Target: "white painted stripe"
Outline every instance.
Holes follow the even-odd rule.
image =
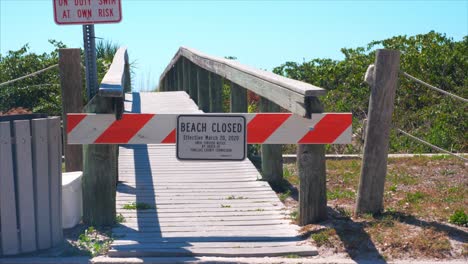
[[[93,144],[98,137],[115,121],[115,115],[111,114],[88,114],[68,135],[68,144]]]
[[[351,125],[337,138],[336,139],[333,143],[334,144],[351,144],[352,136],[352,125]]]
[[[323,114],[314,114],[311,119],[307,119],[294,114],[293,114],[263,143],[266,144],[295,144],[306,135],[310,128],[316,125],[324,116]]]

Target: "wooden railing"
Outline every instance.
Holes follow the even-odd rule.
[[[223,112],[222,102],[223,79],[231,81],[230,112],[237,113],[244,113],[248,112],[247,97],[247,89],[261,96],[259,109],[263,112],[279,112],[281,107],[291,112],[309,119],[312,113],[319,113],[323,111],[318,96],[326,95],[326,90],[306,83],[291,79],[241,64],[237,61],[211,56],[189,48],[181,47],[177,52],[164,71],[159,80],[159,91],[186,91],[204,112],[217,113]],[[297,163],[300,180],[299,198],[300,202],[299,223],[304,225],[326,219],[326,187],[325,154],[324,145],[298,145],[297,155],[298,155]],[[262,177],[274,186],[282,183],[283,170],[281,145],[262,145]]]

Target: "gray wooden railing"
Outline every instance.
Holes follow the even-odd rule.
[[[62,227],[61,181],[62,140],[61,136],[60,119],[56,117],[48,118],[37,115],[0,116],[0,256],[32,252],[52,247],[62,243],[63,238]]]
[[[186,91],[204,112],[217,113],[223,112],[222,105],[222,95],[223,79],[231,81],[230,112],[247,112],[247,89],[262,97],[260,101],[260,111],[265,112],[279,112],[281,107],[288,111],[310,119],[312,113],[319,113],[323,111],[318,96],[326,95],[326,90],[309,84],[243,65],[236,61],[207,55],[193,49],[181,47],[177,52],[164,71],[159,80],[160,91]],[[326,219],[326,189],[325,152],[324,145],[298,145],[297,163],[300,180],[299,201],[300,199],[299,224],[304,225]],[[281,145],[262,145],[262,177],[273,185],[281,184],[283,171]]]

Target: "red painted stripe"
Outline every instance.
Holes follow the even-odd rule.
[[[298,143],[317,143],[330,144],[334,142],[352,123],[352,114],[326,114],[315,126],[312,130],[307,133]]]
[[[124,114],[121,120],[116,120],[96,139],[95,143],[106,143],[110,144],[115,143],[127,143],[155,114]]]
[[[292,114],[288,113],[273,113],[269,114],[258,114],[248,123],[247,128],[247,143],[262,143],[278,129]]]
[[[87,115],[85,114],[67,114],[67,126],[66,130],[67,134],[71,132]]]
[[[176,143],[176,131],[174,128],[169,134],[161,143],[168,144],[172,143]]]

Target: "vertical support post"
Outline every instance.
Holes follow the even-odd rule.
[[[283,178],[283,171],[282,148],[282,144],[262,144],[261,147],[262,169],[262,179],[268,181],[273,188],[279,187],[281,182]],[[280,112],[280,107],[276,104],[272,102],[265,98],[261,97],[260,100],[260,112]]]
[[[169,79],[167,75],[164,77],[162,89],[161,91],[168,91],[169,83]]]
[[[189,80],[190,84],[189,91],[190,96],[197,105],[198,105],[198,73],[197,75],[198,69],[197,71],[198,67],[196,65],[191,62],[189,62],[190,79]]]
[[[96,57],[95,36],[94,25],[83,25],[84,52],[85,52],[86,77],[86,85],[88,100],[89,102],[97,93],[98,84],[97,73]]]
[[[67,131],[67,119],[66,117],[67,113],[78,113],[82,111],[83,102],[82,93],[81,58],[80,49],[59,49],[59,68],[62,97],[62,118],[64,131]],[[83,160],[82,145],[67,145],[67,133],[63,133],[64,140],[65,169],[67,172],[74,171],[83,171]]]
[[[395,50],[385,50],[377,50],[375,63],[373,83],[371,93],[369,104],[368,122],[364,148],[363,160],[356,207],[356,213],[379,213],[383,208],[383,196],[385,180],[387,169],[387,160],[390,130],[397,84],[400,60],[400,52]]]
[[[311,144],[305,145],[299,144],[297,150],[297,168],[300,179],[299,194],[299,225],[303,226],[309,224],[318,222],[327,219],[327,213],[326,180],[325,145]],[[318,98],[316,97],[306,97],[305,104],[307,111],[305,118],[311,118],[312,113],[322,113],[323,109]]]
[[[130,65],[127,53],[125,59],[125,67],[124,72],[125,70],[124,90],[124,96],[125,98],[125,93],[127,93],[131,92],[132,88],[131,87],[131,74]]]
[[[184,90],[183,75],[183,64],[182,60],[179,60],[176,64],[175,66],[177,78],[177,91],[182,91]]]
[[[247,94],[247,89],[244,88],[233,82],[231,82],[231,86],[230,107],[230,112],[233,113],[247,113],[248,109]]]
[[[170,91],[177,91],[178,86],[177,81],[177,69],[176,65],[174,65],[171,70],[171,78],[172,78],[171,82],[172,84],[170,88]]]
[[[198,106],[203,112],[208,113],[210,112],[209,87],[209,72],[204,69],[200,67],[197,67],[197,76],[198,98]]]
[[[183,90],[188,94],[190,94],[190,85],[191,87],[190,76],[191,73],[190,68],[190,61],[187,59],[183,57],[182,56],[183,74]]]
[[[218,75],[210,72],[209,75],[209,94],[210,112],[213,113],[222,113],[223,111],[222,105],[223,101],[222,100],[222,96],[223,82],[221,76]]]
[[[116,149],[117,145],[111,145],[103,144],[99,145],[84,145],[84,164],[82,184],[83,198],[83,223],[96,226],[110,226],[114,224],[116,211],[116,202],[115,198],[116,194],[117,173],[116,162]],[[86,107],[86,112],[91,113],[113,113],[113,104],[112,98],[96,95]]]

